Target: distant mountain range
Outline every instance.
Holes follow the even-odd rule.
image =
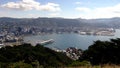
[[[111,18],[96,19],[80,19],[82,18],[74,19],[59,18],[13,18],[5,17],[1,17],[0,20],[0,26],[4,25],[19,26],[31,26],[42,27],[46,28],[44,27],[53,27],[51,28],[58,27],[83,27],[92,28],[96,27],[94,28],[98,27],[103,28],[101,27],[105,28],[109,28],[107,27],[114,28],[120,28],[120,19],[119,17]]]

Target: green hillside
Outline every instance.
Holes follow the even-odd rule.
[[[8,66],[14,66],[18,65],[19,66],[23,65],[24,67],[24,65],[27,66],[27,65],[31,67],[37,66],[48,67],[50,66],[55,67],[65,66],[71,63],[72,60],[68,58],[65,54],[61,53],[58,53],[48,48],[44,47],[40,45],[32,46],[29,44],[25,44],[17,46],[10,47],[12,46],[7,46],[0,49],[0,57],[1,67],[8,68],[10,67]]]

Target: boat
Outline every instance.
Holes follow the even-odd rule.
[[[50,40],[41,41],[43,42],[39,42],[36,44],[45,45],[50,44],[54,42],[54,40],[52,39],[48,39]]]
[[[4,44],[0,43],[0,48],[4,46]]]

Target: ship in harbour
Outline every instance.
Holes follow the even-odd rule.
[[[37,44],[44,45],[51,44],[55,41],[52,39],[48,39],[50,40],[40,41],[42,42],[37,42]]]

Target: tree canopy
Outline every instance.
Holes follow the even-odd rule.
[[[62,66],[70,64],[72,60],[65,55],[66,54],[56,52],[48,48],[44,47],[41,45],[31,46],[33,45],[27,44],[22,44],[24,45],[15,46],[11,47],[11,46],[2,47],[0,50],[0,62],[5,63],[13,63],[23,61],[25,63],[32,64],[32,63],[37,61],[39,64],[40,65],[45,66],[43,67],[51,66],[55,66],[59,67],[57,66]]]
[[[118,39],[112,39],[109,41],[101,41],[99,40],[94,42],[94,44],[90,46],[89,47],[87,50],[85,50],[81,58],[79,59],[83,60],[87,60],[90,61],[93,65],[102,64],[108,64],[106,63],[115,64],[120,64],[120,38],[116,38]]]

